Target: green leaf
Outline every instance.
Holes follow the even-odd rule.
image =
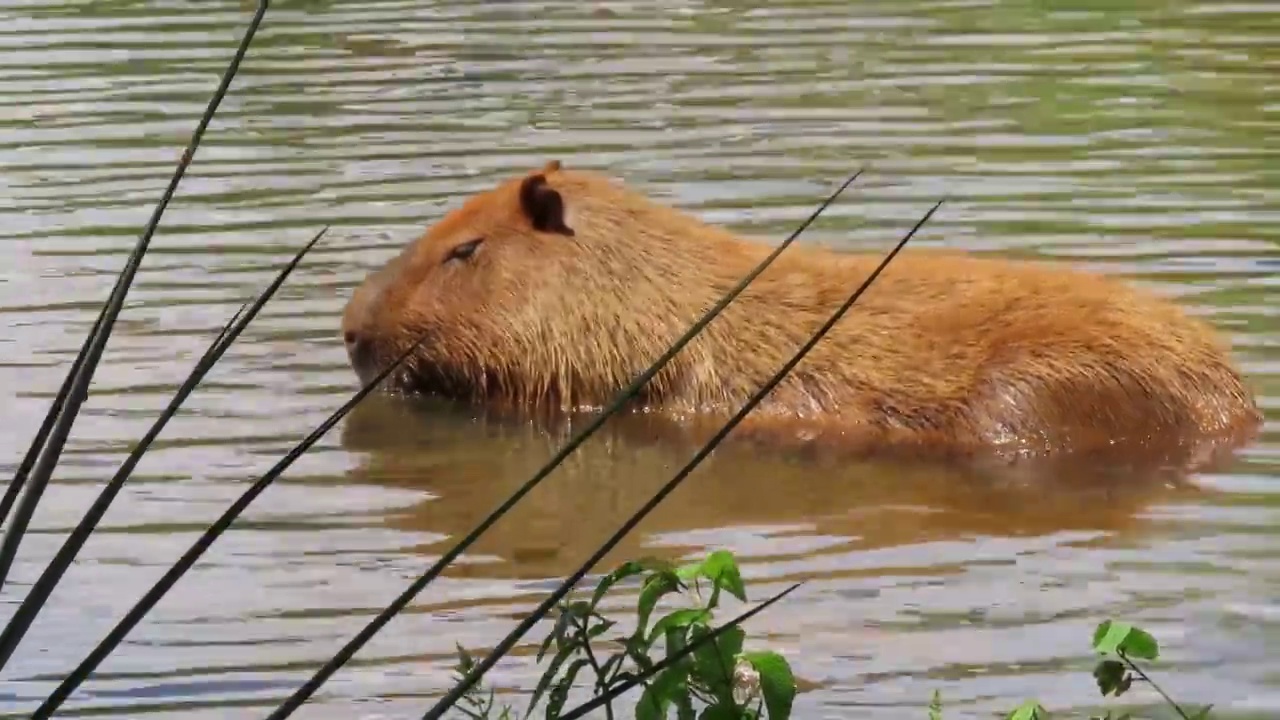
[[[639,681],[639,675],[629,670],[619,672],[614,679],[613,683],[610,684],[610,688],[616,685],[631,683],[634,681]]]
[[[929,707],[929,720],[942,720],[942,703],[940,691],[936,690],[933,693]]]
[[[645,572],[654,571],[659,572],[672,570],[672,563],[656,558],[642,558],[638,560],[624,562],[600,580],[595,588],[589,605],[593,610],[607,591],[618,582],[629,577]]]
[[[667,715],[667,710],[671,703],[681,694],[687,694],[687,668],[677,667],[669,667],[661,672],[647,684],[635,707],[635,720],[663,720]]]
[[[722,587],[720,584],[713,582],[710,596],[705,603],[704,607],[709,610],[719,607],[720,596],[722,591]]]
[[[741,652],[745,634],[740,626],[733,626],[726,629],[713,639],[698,646],[693,653],[694,661],[694,677],[698,680],[722,703],[733,703],[732,688],[732,679],[737,655]],[[690,644],[698,642],[712,632],[710,628],[700,625],[695,625],[690,632]]]
[[[587,601],[579,600],[568,603],[561,603],[562,612],[566,612],[572,617],[576,619],[584,619],[589,616],[592,611],[591,607]]]
[[[707,607],[713,608],[717,606],[719,593],[722,589],[729,592],[741,601],[746,602],[746,593],[738,565],[732,553],[724,550],[718,550],[713,552],[700,562],[683,565],[675,569],[676,576],[686,583],[698,577],[706,578],[713,584],[713,591]]]
[[[1127,672],[1126,667],[1121,661],[1110,659],[1099,661],[1094,670],[1093,673],[1100,692],[1104,697],[1113,693],[1118,697],[1126,690],[1131,682],[1131,677],[1126,684]]]
[[[588,659],[580,658],[570,665],[568,670],[555,685],[549,695],[544,715],[547,720],[554,720],[560,717],[564,705],[577,674],[582,668],[588,664]]]
[[[556,640],[562,628],[562,624],[559,617],[558,617],[551,630],[541,644],[536,657],[536,662],[540,664],[546,652],[549,648],[552,642]]]
[[[586,634],[589,639],[595,639],[616,625],[616,621],[610,620],[605,620],[590,628]]]
[[[769,720],[788,720],[796,690],[795,679],[788,662],[779,654],[769,651],[757,652],[743,653],[742,657],[751,664],[760,676],[760,686]]]
[[[1148,660],[1158,659],[1158,644],[1154,637],[1145,631],[1124,622],[1108,620],[1101,623],[1095,631],[1093,639],[1093,649],[1102,654],[1121,654],[1131,657]]]
[[[1115,696],[1118,697],[1122,695],[1130,689],[1134,679],[1131,674],[1126,674],[1122,679],[1115,691]]]
[[[744,713],[735,705],[731,703],[727,704],[719,702],[715,704],[707,706],[699,716],[699,720],[742,720]]]
[[[701,622],[710,617],[710,612],[704,608],[688,608],[674,611],[655,622],[649,634],[648,642],[651,646],[657,637],[670,631],[684,628],[694,623]]]
[[[568,657],[578,650],[579,646],[574,643],[561,646],[536,685],[525,714],[526,718],[530,716],[543,695],[552,684],[560,667]]]
[[[686,638],[688,630],[699,625],[695,624],[665,628],[666,657],[672,657],[681,652],[687,645]],[[674,662],[675,664],[685,666],[692,669],[693,665],[693,658],[686,656]]]
[[[745,587],[741,577],[740,570],[732,553],[724,550],[719,550],[710,554],[702,564],[702,574],[720,587],[727,591],[743,603],[747,600]]]
[[[1122,649],[1126,655],[1130,657],[1153,661],[1159,658],[1158,643],[1154,637],[1145,631],[1135,627],[1128,635],[1123,645]]]
[[[1007,716],[1007,720],[1047,720],[1048,714],[1046,710],[1037,701],[1031,700],[1025,702],[1013,711]]]
[[[677,711],[677,720],[696,720],[696,714],[693,703],[694,698],[692,693],[688,687],[688,682],[686,679],[686,687],[683,693],[678,693],[673,699],[673,703],[676,707]]]
[[[611,656],[601,665],[600,672],[600,682],[606,685],[612,683],[613,677],[620,669],[625,658],[624,653],[616,653]]]
[[[676,575],[681,581],[687,583],[702,575],[702,569],[705,559],[704,560],[679,566],[673,569]]]
[[[638,601],[638,621],[635,633],[643,638],[651,614],[659,599],[666,594],[683,589],[684,585],[679,579],[674,571],[660,571],[649,576],[642,587]]]
[[[458,652],[459,660],[456,666],[456,670],[464,675],[470,672],[474,665],[474,660],[466,649],[455,641],[455,646]]]
[[[553,640],[558,652],[563,651],[566,637],[570,637],[569,632],[573,625],[574,617],[567,605],[562,604],[558,606],[558,615],[547,640],[543,643],[536,661],[540,662],[545,651]]]
[[[1100,652],[1104,652],[1100,649],[1103,640],[1110,630],[1113,621],[1109,619],[1100,623],[1095,629],[1092,639],[1091,644],[1094,650]]]
[[[647,672],[653,667],[654,663],[645,653],[648,647],[643,638],[633,636],[625,640],[624,647],[624,652],[643,673]]]

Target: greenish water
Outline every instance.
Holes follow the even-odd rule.
[[[1149,626],[1167,649],[1159,676],[1178,697],[1242,714],[1280,716],[1280,251],[1280,15],[1267,3],[1112,3],[856,2],[489,3],[357,0],[276,2],[147,256],[64,459],[0,603],[11,608],[225,320],[323,223],[335,228],[171,423],[2,675],[0,712],[28,712],[241,491],[355,390],[336,331],[341,306],[360,279],[465,195],[550,158],[606,170],[672,203],[742,231],[783,238],[841,178],[863,164],[871,169],[802,241],[884,250],[942,194],[951,198],[915,244],[1046,257],[1158,285],[1223,328],[1256,386],[1269,421],[1260,440],[1191,494],[1147,488],[1110,494],[981,489],[940,474],[861,468],[819,473],[784,459],[720,454],[665,503],[613,557],[727,547],[740,555],[755,599],[801,578],[806,587],[753,624],[813,688],[796,700],[802,717],[923,718],[930,691],[941,688],[953,718],[988,716],[1031,696],[1062,710],[1095,701],[1087,666],[1088,634],[1097,620],[1117,615]],[[64,714],[121,717],[261,717],[555,450],[557,440],[535,431],[373,399],[258,500],[69,703]],[[253,2],[0,0],[0,425],[0,468],[11,473],[150,212],[252,11]],[[447,686],[454,641],[479,649],[492,643],[688,458],[684,451],[608,437],[589,444],[363,650],[297,717],[415,717]],[[499,685],[530,689],[537,675],[529,657],[512,657],[493,673]]]

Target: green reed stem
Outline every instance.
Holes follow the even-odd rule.
[[[607,408],[567,442],[546,464],[416,580],[366,626],[362,629],[293,694],[268,716],[268,720],[283,720],[308,700],[330,676],[344,665],[351,657],[451,563],[604,424],[607,419],[617,412],[682,349],[762,272],[850,185],[862,174],[861,168],[846,180],[789,236],[697,321],[662,355],[617,396]]]
[[[164,410],[126,458],[114,476],[109,480],[77,526],[70,533],[59,550],[39,577],[18,609],[0,634],[0,665],[7,661],[69,567],[104,515],[142,457],[185,400],[276,292],[302,259],[327,232],[327,226],[314,236],[277,274],[275,278],[247,309],[243,307],[235,313],[203,354]]]
[[[738,626],[800,587],[802,583],[795,583],[784,590],[772,596],[755,607],[735,617],[728,622],[711,630],[681,647],[678,651],[667,656],[655,663],[647,670],[626,679],[609,688],[589,701],[559,716],[557,720],[574,720],[599,707],[608,703],[694,652],[704,644],[714,642],[720,634],[733,627]]]
[[[212,544],[261,493],[372,391],[422,343],[425,336],[403,352],[395,362],[389,365],[294,447],[265,474],[252,484],[201,536],[131,609],[90,653],[59,685],[32,715],[35,720],[49,718],[76,688],[86,680],[137,624],[195,563]]]
[[[56,466],[81,406],[87,398],[88,388],[130,287],[160,220],[187,168],[192,161],[205,131],[228,89],[269,4],[269,0],[259,0],[258,9],[239,47],[181,157],[170,181],[120,275],[91,333],[69,375],[74,378],[68,385],[62,404],[48,434],[37,433],[37,440],[44,440],[44,445],[23,482],[23,492],[11,522],[6,529],[0,549],[0,590],[4,584],[31,519]]]
[[[56,396],[48,409],[44,420],[6,491],[0,502],[0,525],[4,524],[40,453],[64,404],[74,380],[85,358],[93,338],[101,324],[103,316],[100,312],[82,345]]]
[[[898,243],[861,285],[810,338],[791,359],[778,370],[710,440],[695,454],[693,458],[616,531],[610,539],[603,545],[534,610],[530,613],[482,660],[474,665],[456,686],[423,715],[423,720],[436,720],[470,690],[490,668],[518,642],[521,637],[538,622],[610,551],[645,517],[691,473],[720,443],[781,381],[837,323],[923,225],[944,202],[939,200]]]

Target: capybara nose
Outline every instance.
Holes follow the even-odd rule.
[[[366,338],[360,333],[354,330],[345,330],[343,336],[344,342],[347,354],[352,364],[358,368],[362,368],[368,364],[370,352],[370,344]]]
[[[344,330],[343,337],[345,346],[349,361],[359,380],[363,383],[368,383],[378,371],[374,349],[375,345],[367,335],[355,330]]]

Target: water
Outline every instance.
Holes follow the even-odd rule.
[[[943,193],[952,198],[915,243],[1045,257],[1158,285],[1227,331],[1269,417],[1262,438],[1221,471],[1199,475],[1200,491],[1136,489],[1109,494],[978,489],[943,475],[858,467],[828,474],[775,458],[718,457],[671,497],[609,560],[651,552],[679,556],[724,547],[740,555],[754,600],[802,578],[804,588],[751,625],[761,641],[787,653],[806,686],[796,705],[803,717],[919,717],[936,687],[956,717],[988,716],[1034,695],[1055,710],[1094,703],[1087,644],[1094,623],[1113,615],[1149,626],[1166,650],[1158,675],[1177,697],[1243,715],[1280,716],[1280,588],[1280,281],[1280,149],[1280,19],[1267,4],[1153,2],[1128,10],[1091,2],[1053,13],[1010,2],[474,3],[365,0],[276,4],[154,240],[3,602],[13,605],[219,328],[324,223],[334,228],[187,404],[147,456],[4,673],[0,711],[28,712],[241,491],[355,390],[335,329],[344,299],[364,275],[465,195],[552,158],[608,171],[670,202],[743,231],[783,238],[843,176],[866,164],[871,170],[802,241],[882,251]],[[555,449],[554,437],[375,399],[333,431],[252,506],[64,709],[116,718],[262,716]],[[15,465],[159,195],[252,11],[252,2],[4,0],[0,5],[0,413],[6,473]],[[447,686],[454,644],[489,647],[688,457],[683,449],[593,441],[339,672],[297,717],[415,717]],[[498,686],[530,689],[537,675],[526,654],[498,665]]]

